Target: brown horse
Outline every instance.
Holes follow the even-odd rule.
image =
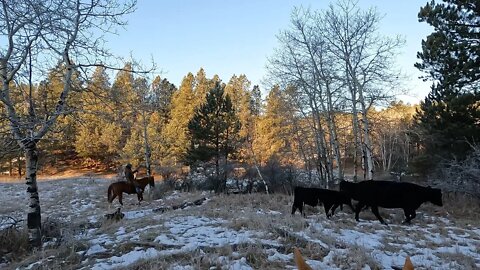
[[[147,184],[154,188],[154,176],[147,176],[139,179],[135,179],[139,185],[142,191],[139,195],[137,193],[134,185],[130,183],[126,182],[116,182],[109,185],[107,193],[108,197],[108,203],[112,203],[114,199],[118,196],[120,204],[123,205],[122,198],[122,193],[133,194],[137,194],[139,205],[143,198],[143,192]]]

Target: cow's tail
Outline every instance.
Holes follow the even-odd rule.
[[[110,185],[108,188],[107,195],[109,204],[110,203],[112,203],[113,199],[112,197],[113,193],[113,185]]]

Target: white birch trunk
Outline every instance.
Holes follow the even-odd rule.
[[[27,222],[29,243],[31,247],[41,247],[41,212],[40,203],[37,184],[37,170],[38,154],[35,142],[30,142],[25,145],[26,171],[26,180],[28,200]]]
[[[369,122],[367,109],[365,105],[365,102],[362,89],[358,89],[359,97],[359,101],[361,106],[362,122],[363,139],[365,155],[365,164],[366,180],[373,180],[374,167],[373,162],[372,150],[370,137]]]

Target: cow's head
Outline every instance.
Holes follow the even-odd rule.
[[[428,187],[429,191],[429,201],[434,204],[438,206],[443,206],[442,198],[442,194],[441,189]]]

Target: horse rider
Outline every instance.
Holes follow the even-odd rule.
[[[138,169],[134,169],[136,170],[132,171],[132,166],[129,162],[125,167],[124,173],[125,177],[130,184],[134,185],[137,194],[141,195],[142,191],[142,190],[139,185],[135,179],[134,173],[138,173]]]

